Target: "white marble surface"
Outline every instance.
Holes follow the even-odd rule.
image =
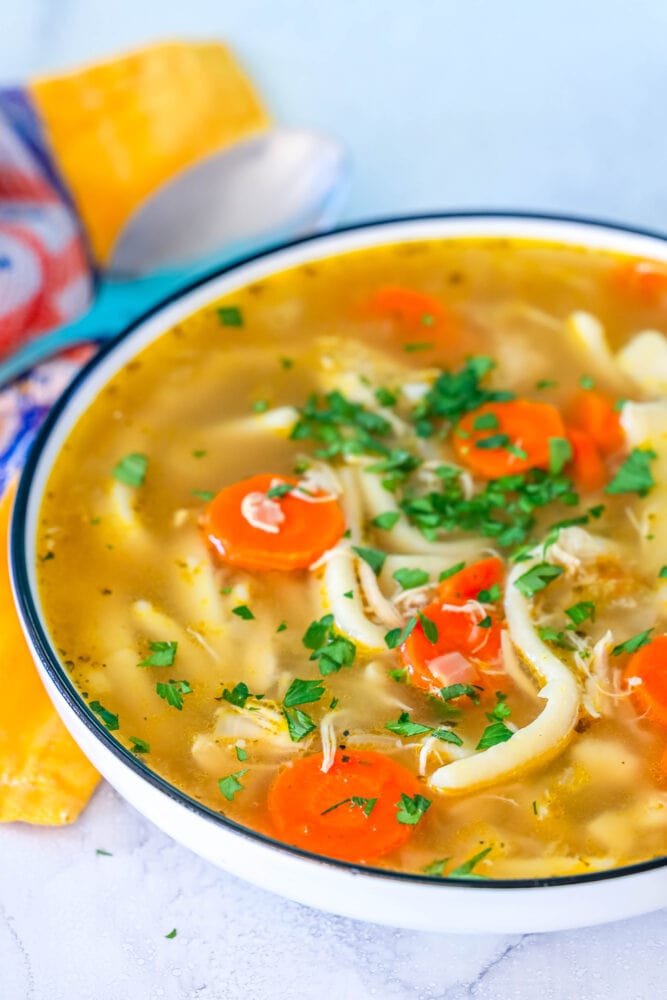
[[[529,0],[418,0],[345,0],[317,4],[303,0],[187,0],[0,0],[0,78],[7,81],[159,36],[218,34],[233,43],[283,122],[324,127],[345,139],[355,159],[355,179],[347,218],[441,207],[518,207],[587,213],[667,229],[665,94],[667,6],[662,0],[565,0],[538,5]],[[349,1000],[533,1000],[651,1000],[665,995],[667,911],[610,926],[550,935],[463,937],[425,934],[371,926],[305,909],[243,884],[176,846],[102,785],[80,822],[62,831],[0,826],[0,997],[4,1000],[145,1000],[311,1000],[324,996]]]

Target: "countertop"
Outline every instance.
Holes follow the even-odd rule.
[[[667,6],[659,0],[532,3],[527,0],[403,3],[393,0],[340,0],[332,5],[301,0],[189,0],[186,4],[149,0],[4,0],[0,14],[0,77],[5,83],[159,37],[217,35],[229,40],[259,84],[278,121],[321,128],[339,136],[352,151],[355,175],[345,219],[441,208],[514,207],[594,215],[667,230],[667,129],[665,125]],[[59,830],[0,826],[0,994],[4,1000],[241,1000],[313,1000],[320,997],[390,1000],[570,1000],[642,1000],[665,995],[667,911],[601,927],[547,935],[499,936],[432,935],[363,924],[292,904],[219,871],[164,836],[103,784],[78,823]]]

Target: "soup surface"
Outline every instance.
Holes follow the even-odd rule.
[[[574,874],[634,863],[667,853],[667,358],[667,268],[596,251],[519,240],[449,239],[390,245],[325,259],[249,285],[180,323],[132,360],[109,382],[74,428],[53,469],[43,501],[36,554],[41,601],[54,645],[81,695],[116,739],[162,777],[209,808],[270,837],[319,854],[396,870],[451,877],[524,878]]]

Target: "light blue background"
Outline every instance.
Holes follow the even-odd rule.
[[[276,118],[284,123],[321,127],[342,138],[352,152],[356,174],[345,218],[439,208],[518,207],[599,215],[667,230],[667,1],[653,0],[562,0],[556,3],[525,0],[327,0],[0,0],[0,76],[7,82],[169,35],[216,36],[227,39],[257,82]]]

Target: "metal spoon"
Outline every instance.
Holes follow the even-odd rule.
[[[173,178],[147,199],[127,222],[113,250],[107,275],[113,280],[123,280],[124,307],[119,308],[119,287],[106,281],[90,311],[79,320],[33,339],[0,364],[0,386],[36,363],[65,348],[89,339],[107,340],[156,302],[210,269],[285,240],[331,228],[338,216],[349,187],[349,166],[346,153],[337,141],[314,131],[281,128],[268,131],[212,155]]]

